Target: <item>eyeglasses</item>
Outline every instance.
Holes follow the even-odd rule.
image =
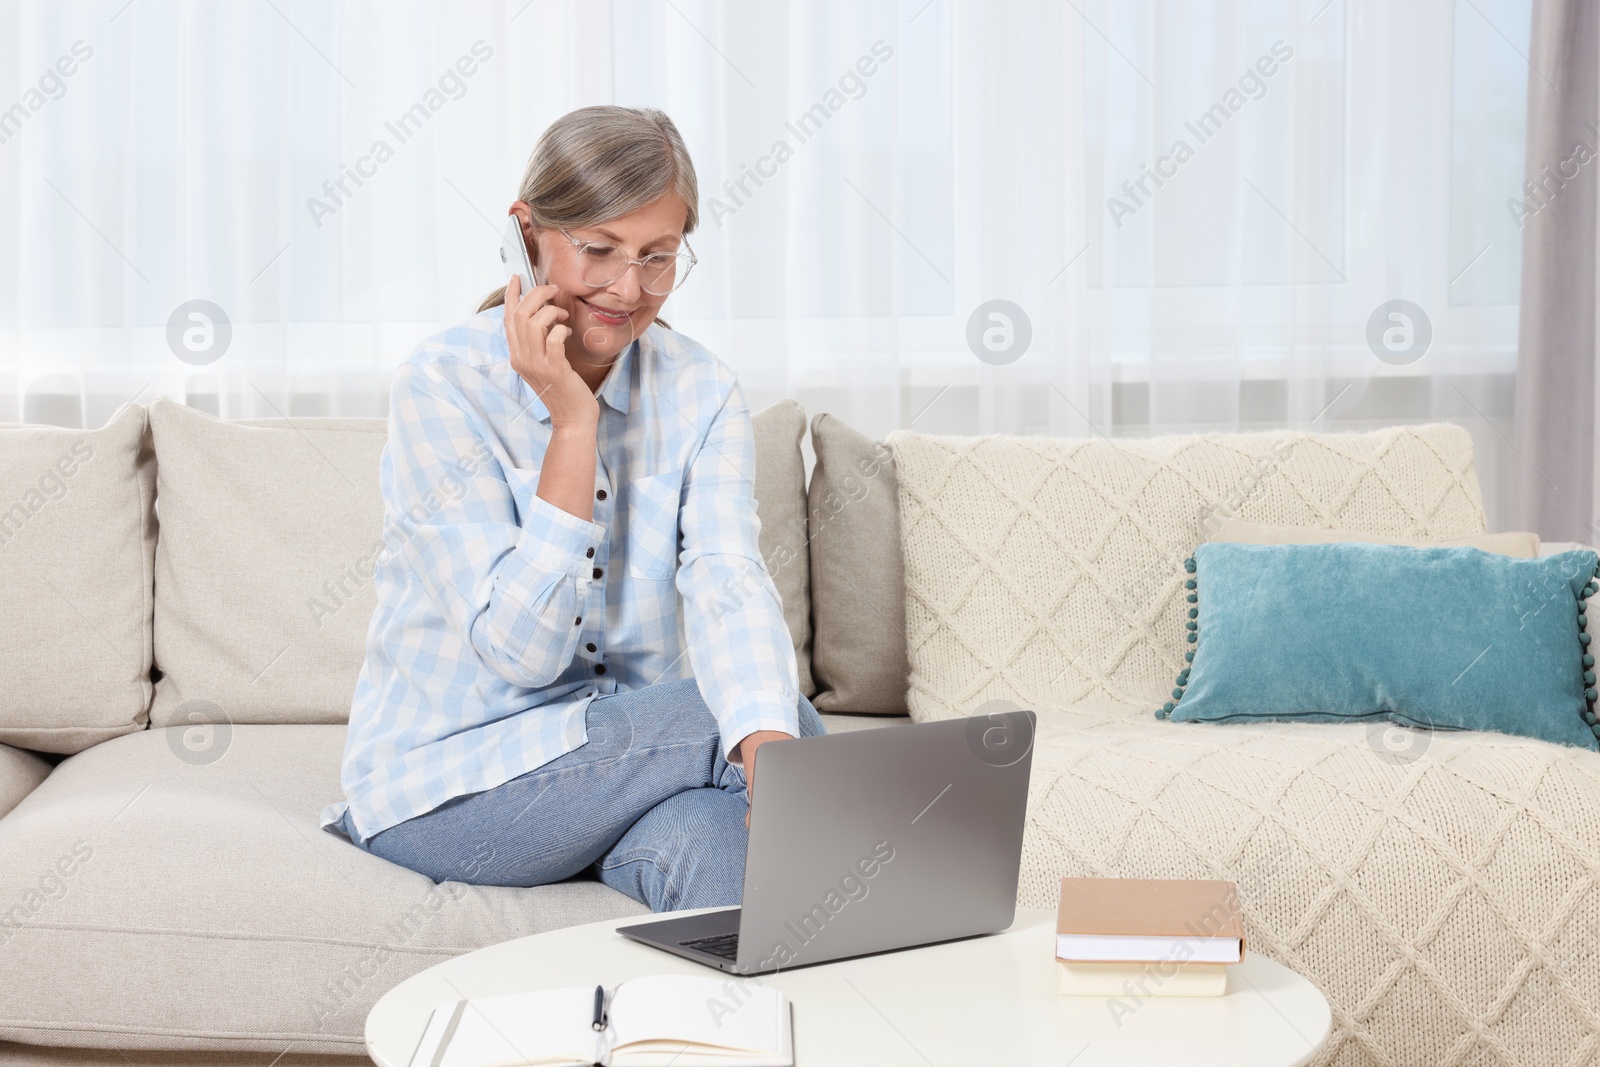
[[[632,264],[640,267],[642,289],[653,295],[667,295],[680,287],[698,260],[685,238],[684,243],[689,252],[657,252],[638,258],[629,258],[621,249],[598,242],[578,239],[559,226],[558,231],[574,246],[579,269],[579,278],[584,285],[597,288],[607,286],[619,280]]]

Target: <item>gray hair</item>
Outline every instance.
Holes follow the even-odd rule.
[[[684,233],[693,232],[698,222],[698,184],[692,161],[678,129],[665,113],[657,109],[599,105],[576,109],[556,120],[546,129],[533,149],[517,197],[529,204],[534,226],[571,228],[602,223],[626,214],[673,192],[688,205]],[[487,295],[478,312],[504,304],[505,286]]]

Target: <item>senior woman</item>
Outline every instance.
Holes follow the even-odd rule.
[[[695,262],[686,237],[697,225],[697,180],[677,127],[656,109],[587,107],[560,118],[540,137],[511,207],[543,283],[524,293],[516,279],[489,297],[472,318],[423,342],[396,373],[380,474],[388,535],[374,580],[378,601],[353,702],[341,777],[345,800],[323,810],[322,825],[376,855],[439,880],[528,887],[588,873],[657,911],[739,903],[758,748],[769,741],[824,733],[814,706],[799,693],[796,660],[775,587],[758,550],[752,419],[735,374],[717,357],[656,317]]]

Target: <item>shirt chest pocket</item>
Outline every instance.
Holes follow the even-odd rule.
[[[626,549],[630,576],[646,580],[667,580],[673,578],[677,568],[680,526],[679,508],[683,478],[682,468],[633,480],[628,485],[628,527]]]

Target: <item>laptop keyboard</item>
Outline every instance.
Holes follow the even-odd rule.
[[[717,935],[679,942],[681,947],[690,947],[732,961],[737,960],[739,937],[738,932]]]

